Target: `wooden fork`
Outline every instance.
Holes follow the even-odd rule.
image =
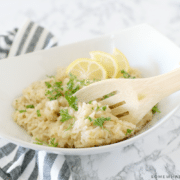
[[[148,78],[128,79],[118,78],[120,79],[110,79],[104,80],[97,82],[85,87],[78,91],[74,94],[78,99],[78,101],[83,102],[87,102],[101,98],[100,102],[104,105],[109,105],[112,110],[112,113],[123,120],[124,119],[135,124],[137,124],[152,108],[155,105],[164,98],[177,91],[180,90],[180,68],[178,68],[166,74]],[[116,94],[105,99],[101,97],[113,92]]]

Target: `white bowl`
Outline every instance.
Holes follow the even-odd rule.
[[[55,74],[57,67],[62,66],[66,66],[76,59],[84,57],[90,57],[88,52],[95,50],[99,50],[111,53],[114,47],[120,49],[126,56],[131,66],[139,69],[144,77],[154,76],[168,72],[172,70],[178,66],[180,61],[180,49],[174,44],[160,33],[148,25],[144,24],[115,33],[97,38],[60,47],[55,47],[48,50],[44,50],[16,57],[5,59],[0,61],[0,136],[8,140],[21,146],[37,150],[43,150],[54,153],[69,155],[87,155],[101,153],[111,151],[128,145],[150,133],[157,128],[164,122],[178,109],[180,98],[180,92],[177,92],[160,102],[159,106],[161,113],[154,116],[153,120],[146,130],[138,135],[124,141],[109,145],[97,147],[77,149],[63,148],[58,148],[42,146],[31,143],[31,137],[20,127],[14,122],[11,116],[14,110],[11,104],[12,104],[13,99],[21,95],[23,89],[31,84],[32,82],[46,78],[46,75],[50,75]]]

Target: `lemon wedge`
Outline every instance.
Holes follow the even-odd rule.
[[[76,76],[80,79],[106,79],[107,77],[107,73],[104,67],[99,63],[88,58],[79,58],[74,61],[67,67],[66,72],[67,74],[71,74],[70,73]]]
[[[118,62],[119,63],[117,59],[112,55],[111,54],[100,51],[93,51],[89,53],[91,54],[90,55],[93,61],[94,60],[96,62],[100,63],[105,69],[107,73],[109,79],[110,78],[115,78],[117,75],[119,71],[119,66]]]
[[[128,61],[124,54],[119,50],[116,48],[115,47],[113,51],[113,55],[118,61],[119,71],[116,76],[116,78],[118,78],[122,76],[121,70],[126,70],[124,71],[129,72],[130,68],[129,62]]]

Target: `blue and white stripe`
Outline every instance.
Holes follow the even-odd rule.
[[[46,153],[45,151],[36,151],[22,147],[18,146],[3,139],[0,139],[0,180],[71,180],[70,173],[70,169],[64,156],[50,153]],[[21,29],[15,29],[6,35],[0,35],[0,59],[8,57],[17,56],[23,54],[32,52],[37,50],[46,49],[50,48],[57,45],[57,39],[49,31],[33,22],[28,20]]]

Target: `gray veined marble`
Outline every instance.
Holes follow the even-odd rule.
[[[4,33],[8,30],[21,25],[25,17],[29,18],[50,30],[59,39],[59,45],[62,45],[96,37],[142,23],[147,23],[153,26],[169,38],[180,47],[180,0],[174,0],[101,0],[46,0],[29,0],[25,1],[19,0],[9,0],[0,2],[4,4],[0,8],[0,22],[1,26],[0,30],[0,34]],[[180,179],[180,110],[159,128],[151,134],[136,142],[128,146],[113,152],[98,155],[84,156],[66,156],[67,162],[70,168],[72,175],[72,179],[77,180],[143,180]]]

